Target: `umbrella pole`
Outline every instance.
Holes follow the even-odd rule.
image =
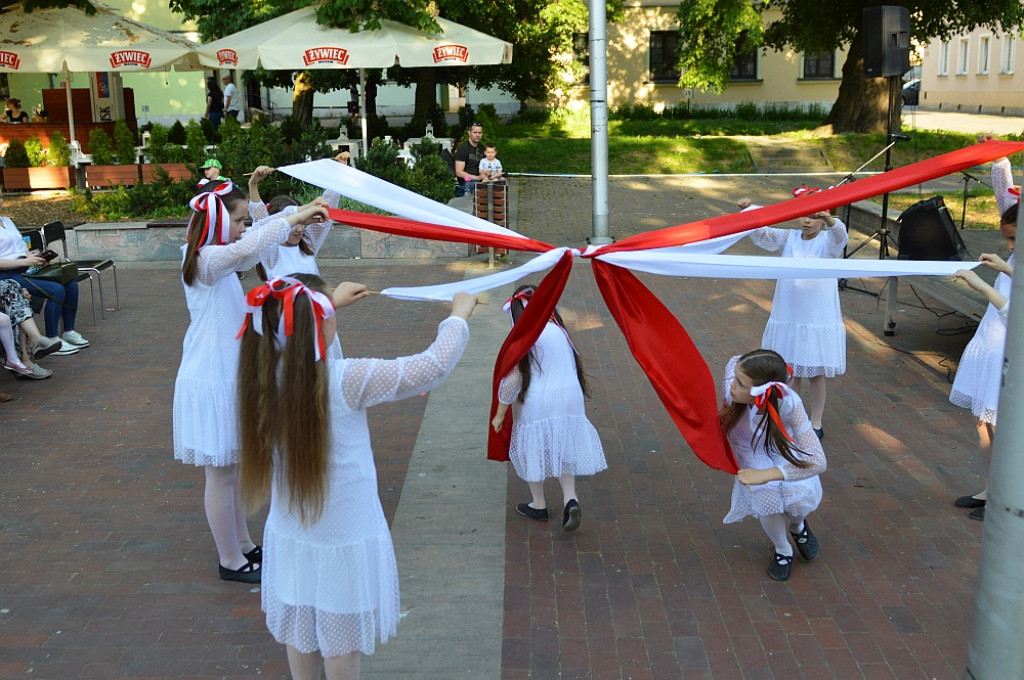
[[[360,119],[362,138],[362,154],[365,159],[368,151],[368,126],[366,112],[366,74],[365,69],[359,68],[359,75],[360,84],[359,93],[359,103]]]
[[[74,122],[70,76],[70,72],[66,60],[63,64],[64,87],[65,86],[69,125],[69,144],[73,150],[76,140]],[[78,153],[74,151],[73,156],[74,163],[77,168]]]

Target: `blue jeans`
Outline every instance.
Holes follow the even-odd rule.
[[[79,298],[78,284],[74,281],[63,285],[57,282],[23,277],[20,273],[2,272],[0,278],[8,278],[16,281],[32,295],[35,301],[42,299],[48,302],[43,309],[45,325],[45,335],[49,337],[58,337],[60,330],[60,322],[63,321],[63,332],[74,330]],[[54,299],[48,299],[40,293],[40,289]]]

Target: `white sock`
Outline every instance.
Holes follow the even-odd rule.
[[[784,514],[774,514],[759,518],[763,529],[775,548],[775,552],[781,555],[790,556],[794,554],[793,548],[789,541],[789,537],[787,531],[787,520]]]

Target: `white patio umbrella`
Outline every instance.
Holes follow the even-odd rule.
[[[387,68],[397,64],[406,67],[470,66],[512,63],[512,44],[439,17],[440,33],[430,34],[394,21],[382,20],[382,29],[354,32],[316,24],[317,5],[310,5],[201,46],[198,51],[201,64],[209,68],[255,69],[258,65],[268,70],[360,69],[360,110],[365,111],[365,68]],[[362,116],[364,154],[367,146],[366,118]]]
[[[112,8],[99,2],[91,1],[97,12],[90,15],[78,7],[37,9],[27,14],[18,4],[0,13],[0,71],[16,73],[52,73],[63,72],[66,85],[70,138],[75,142],[75,136],[70,83],[70,72],[112,72],[166,71],[175,66],[183,70],[200,69],[195,52],[197,44],[181,37],[121,16]]]

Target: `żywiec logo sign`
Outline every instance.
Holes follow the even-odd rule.
[[[305,50],[303,54],[303,61],[306,66],[322,63],[336,63],[342,65],[346,65],[349,59],[349,55],[347,50],[343,48],[331,47],[319,47]]]
[[[110,63],[112,68],[128,66],[141,66],[145,68],[149,68],[151,64],[151,56],[148,52],[132,50],[121,50],[110,53]]]
[[[468,63],[468,57],[469,49],[464,46],[452,44],[435,47],[433,51],[433,59],[434,63],[459,61],[457,62]]]
[[[238,62],[238,56],[236,51],[232,49],[223,49],[216,52],[219,65],[223,66],[229,64],[237,66]]]
[[[0,50],[0,67],[9,68],[14,70],[18,70],[20,65],[20,59],[16,53]]]

